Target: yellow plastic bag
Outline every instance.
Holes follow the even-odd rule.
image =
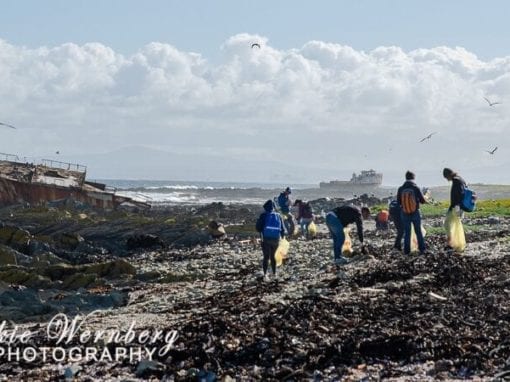
[[[308,229],[308,233],[310,237],[315,237],[317,233],[317,227],[316,225],[313,221],[309,224]]]
[[[352,246],[352,242],[350,236],[350,228],[346,227],[344,230],[345,240],[342,247],[342,253],[343,255],[348,257],[352,255],[353,251]]]
[[[417,252],[419,249],[417,237],[415,232],[413,224],[411,224],[411,248],[410,246],[411,252]],[[426,232],[422,224],[421,227],[422,236],[425,238]]]
[[[456,251],[463,252],[466,246],[466,242],[465,235],[462,223],[456,211],[452,210],[447,213],[445,221],[445,227],[447,234],[448,241],[448,245]]]
[[[277,266],[281,266],[284,258],[285,259],[286,259],[288,255],[288,251],[290,246],[290,243],[284,238],[279,241],[279,245],[277,249],[275,254],[276,264]]]

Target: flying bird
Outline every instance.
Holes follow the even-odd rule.
[[[431,133],[425,137],[423,138],[419,141],[420,143],[426,140],[431,138],[433,135],[437,133],[438,132],[434,132],[432,133]]]
[[[493,155],[498,148],[497,146],[492,150],[486,150],[486,152],[492,155]]]
[[[57,155],[61,153],[58,151],[55,152]]]
[[[17,128],[13,126],[5,123],[0,122],[0,126],[1,125],[14,129],[15,129]]]
[[[502,104],[499,102],[491,102],[488,98],[484,97],[484,98],[491,107],[495,105]]]
[[[259,44],[257,43],[253,43],[251,46],[252,50],[254,47],[258,47],[260,49],[261,48]]]

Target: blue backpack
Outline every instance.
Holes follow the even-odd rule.
[[[477,197],[475,192],[470,189],[466,187],[464,190],[464,192],[460,207],[463,211],[469,212],[473,212],[475,210],[476,206],[476,201]]]
[[[264,239],[279,239],[280,237],[281,226],[281,222],[279,214],[275,212],[271,212],[266,215],[265,224],[262,234]]]

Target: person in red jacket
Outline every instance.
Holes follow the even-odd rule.
[[[389,214],[388,210],[383,209],[377,214],[375,219],[376,225],[376,229],[381,230],[388,230],[389,228]]]

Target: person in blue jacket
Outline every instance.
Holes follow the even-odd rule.
[[[362,252],[365,252],[363,229],[363,224],[362,220],[370,218],[370,209],[367,207],[360,208],[353,205],[345,205],[335,208],[326,215],[326,224],[333,240],[333,246],[334,262],[338,267],[348,262],[342,255],[342,249],[345,239],[344,228],[350,224],[355,223],[357,227],[357,232],[359,240],[362,245]]]
[[[264,279],[267,279],[267,273],[269,261],[271,262],[271,267],[274,278],[276,275],[276,263],[275,254],[279,244],[280,239],[286,236],[287,233],[281,215],[275,210],[275,206],[272,200],[267,200],[263,206],[264,212],[259,217],[256,223],[256,229],[261,235],[262,239],[263,263],[263,269]]]
[[[277,199],[278,206],[280,211],[284,218],[284,223],[290,236],[294,233],[295,227],[295,223],[294,218],[290,211],[292,203],[290,198],[291,190],[288,186],[284,191],[280,193]]]

